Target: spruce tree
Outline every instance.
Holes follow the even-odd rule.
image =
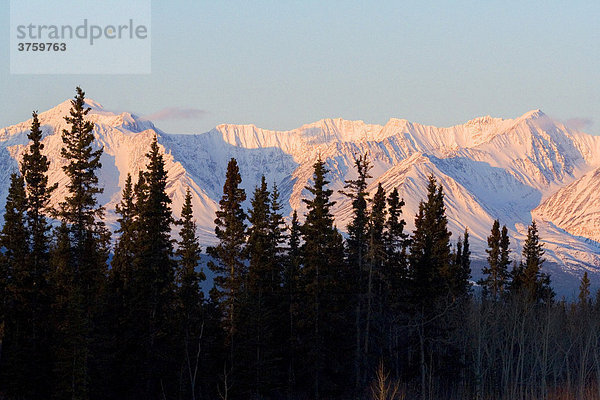
[[[120,217],[116,219],[119,226],[115,233],[120,235],[116,241],[113,259],[112,258],[110,275],[114,285],[117,285],[119,291],[127,291],[132,282],[133,277],[132,270],[133,263],[136,252],[136,240],[137,232],[136,227],[137,213],[131,175],[128,174],[124,186],[120,203],[116,205],[115,211]]]
[[[406,223],[402,217],[402,207],[406,204],[399,197],[398,189],[394,188],[387,199],[388,209],[388,217],[385,231],[386,259],[384,265],[384,280],[388,286],[389,304],[395,315],[400,311],[400,307],[404,302],[407,289],[408,272],[407,257],[408,235],[403,231]]]
[[[383,265],[386,260],[386,243],[385,231],[386,223],[386,193],[380,183],[376,192],[371,202],[371,211],[369,216],[368,231],[368,249],[367,258],[369,266],[368,281],[372,281],[371,288],[366,291],[371,294],[367,297],[377,297],[381,298],[382,294],[382,282],[373,283],[373,279],[381,280],[383,273]]]
[[[580,284],[578,297],[580,305],[585,307],[586,306],[590,303],[590,282],[587,271],[585,271]]]
[[[98,371],[95,367],[94,347],[98,341],[94,339],[96,334],[97,318],[102,307],[100,303],[106,272],[109,235],[103,221],[103,208],[97,204],[96,196],[103,191],[98,185],[97,170],[101,168],[100,158],[104,149],[93,150],[93,123],[85,118],[90,110],[85,104],[85,94],[78,86],[69,115],[65,119],[70,128],[62,131],[63,146],[60,153],[67,162],[63,169],[68,179],[67,188],[68,194],[60,206],[59,215],[69,231],[70,279],[68,270],[55,275],[59,280],[55,282],[58,293],[65,293],[67,297],[66,310],[61,316],[64,320],[57,319],[57,335],[61,340],[57,348],[55,372],[57,381],[65,383],[58,391],[57,396],[61,396],[84,399],[89,398],[91,381]],[[56,269],[64,267],[60,264]]]
[[[469,231],[466,227],[463,236],[463,241],[462,256],[460,262],[459,281],[461,285],[464,285],[464,294],[470,290],[470,285],[469,280],[471,277],[471,262],[470,257],[471,255],[469,239]]]
[[[488,248],[485,250],[488,255],[487,260],[488,266],[483,268],[482,267],[482,272],[486,277],[480,280],[479,283],[482,287],[484,296],[490,295],[492,299],[496,299],[501,292],[503,283],[500,267],[500,245],[501,237],[499,220],[495,220],[493,224],[490,236],[487,237]]]
[[[348,234],[347,245],[348,261],[358,272],[359,281],[364,271],[362,271],[364,260],[367,256],[368,242],[368,223],[369,219],[367,207],[367,201],[368,193],[366,190],[368,185],[367,181],[371,176],[368,171],[372,168],[366,154],[360,156],[355,160],[355,164],[357,171],[357,178],[353,180],[345,180],[344,190],[340,192],[348,197],[351,201],[353,213],[353,217],[347,228]]]
[[[247,284],[247,297],[240,305],[240,321],[239,328],[246,340],[238,345],[243,347],[242,354],[237,356],[247,362],[239,364],[243,369],[240,373],[244,376],[243,389],[248,390],[248,396],[256,396],[261,397],[265,395],[266,385],[270,382],[262,380],[271,378],[270,373],[269,357],[266,353],[273,350],[268,348],[268,344],[272,339],[272,327],[268,326],[271,316],[267,299],[270,294],[271,287],[271,264],[272,256],[270,247],[269,228],[270,217],[269,198],[270,194],[267,187],[266,178],[262,176],[260,185],[255,188],[248,213],[249,225],[246,250],[249,262]]]
[[[385,249],[385,258],[382,270],[382,280],[384,284],[384,311],[383,315],[387,337],[387,356],[390,361],[392,369],[398,374],[401,367],[401,350],[406,347],[401,345],[406,335],[402,330],[401,325],[405,322],[408,300],[409,283],[407,254],[408,236],[404,231],[406,223],[402,216],[402,207],[406,204],[400,198],[397,188],[394,188],[387,198],[388,214],[384,233]]]
[[[457,244],[457,249],[455,255],[455,259],[451,267],[451,274],[449,278],[449,284],[451,293],[454,299],[463,297],[469,293],[470,287],[469,280],[471,276],[470,257],[471,252],[470,251],[469,236],[468,229],[466,228],[462,237],[459,237]]]
[[[368,192],[366,191],[368,184],[367,180],[372,177],[368,171],[372,168],[366,154],[355,159],[354,163],[356,167],[357,178],[353,180],[346,180],[344,190],[340,192],[350,199],[353,213],[352,218],[347,227],[348,235],[346,243],[347,262],[351,269],[351,279],[356,292],[355,307],[355,349],[354,360],[355,390],[361,383],[364,366],[364,359],[363,342],[366,338],[364,333],[366,313],[365,306],[367,293],[367,269],[365,265],[368,249],[368,225],[369,219],[367,207]]]
[[[76,264],[81,268],[90,270],[81,272],[86,275],[90,274],[91,279],[97,279],[103,271],[98,264],[102,264],[106,255],[107,233],[102,221],[104,214],[104,208],[98,205],[96,196],[104,191],[98,185],[98,178],[95,172],[102,167],[100,160],[104,148],[93,150],[94,136],[93,132],[94,124],[85,118],[91,109],[85,105],[85,93],[77,86],[75,99],[71,101],[72,107],[70,111],[70,116],[65,117],[66,123],[72,126],[70,130],[64,129],[62,133],[63,146],[61,150],[61,156],[67,160],[67,165],[62,167],[69,180],[67,187],[69,193],[65,199],[60,205],[60,217],[70,226]],[[95,288],[96,284],[90,286]]]
[[[277,185],[273,184],[271,192],[270,203],[269,236],[272,260],[271,262],[275,268],[273,273],[279,275],[280,280],[284,269],[285,259],[285,247],[284,245],[287,239],[286,230],[287,230],[282,212],[283,208],[280,198],[280,194]]]
[[[19,173],[12,173],[5,207],[4,222],[0,238],[1,244],[4,250],[1,261],[5,272],[5,305],[4,336],[2,340],[2,355],[0,366],[2,373],[2,385],[8,394],[16,398],[32,398],[36,393],[36,389],[29,384],[31,380],[30,369],[37,370],[36,361],[37,354],[33,353],[39,347],[36,341],[43,338],[37,337],[34,327],[36,314],[31,308],[37,306],[34,302],[37,296],[36,278],[29,266],[28,261],[30,252],[28,244],[28,233],[26,223],[27,202],[24,179]]]
[[[141,329],[139,339],[141,346],[140,357],[145,368],[142,372],[138,384],[142,385],[142,393],[148,395],[175,390],[164,386],[166,379],[176,373],[170,366],[172,345],[169,336],[172,332],[174,307],[175,264],[173,258],[173,241],[171,237],[171,225],[175,222],[170,208],[171,200],[166,192],[167,180],[167,173],[164,160],[155,135],[151,143],[150,150],[146,155],[148,163],[135,188],[138,221],[136,225],[138,236],[136,243],[137,249],[134,261],[135,287],[135,303],[134,308],[138,322],[137,326]]]
[[[244,189],[239,187],[242,181],[237,162],[233,157],[228,164],[222,198],[219,203],[220,209],[216,212],[215,227],[215,234],[218,240],[218,245],[207,248],[207,252],[213,259],[208,264],[209,269],[213,272],[215,286],[212,296],[219,305],[224,318],[223,327],[226,336],[225,342],[229,352],[229,358],[225,370],[231,372],[235,363],[241,361],[235,359],[237,348],[236,341],[238,337],[237,327],[240,302],[244,296],[245,287],[244,283],[247,277],[247,272],[245,244],[247,235],[245,222],[246,215],[241,204],[247,199]],[[229,378],[236,380],[233,376]]]
[[[32,386],[40,388],[48,385],[48,373],[51,369],[48,339],[50,332],[50,323],[49,316],[50,312],[51,296],[48,280],[50,272],[49,255],[50,228],[45,216],[50,212],[49,207],[50,196],[58,184],[49,185],[47,175],[50,162],[42,152],[45,145],[41,143],[42,133],[37,113],[33,111],[31,129],[28,135],[30,142],[28,150],[23,156],[21,167],[26,186],[27,202],[27,221],[30,251],[28,263],[33,275],[33,284],[35,288],[32,299],[31,310],[33,317],[33,323],[32,330],[34,334],[32,352],[37,358],[29,368],[29,374],[37,378],[37,383]]]
[[[487,237],[488,248],[486,249],[488,266],[483,268],[482,273],[486,276],[477,282],[482,286],[484,296],[490,296],[492,299],[496,300],[503,295],[507,288],[509,274],[508,267],[510,263],[510,253],[508,232],[506,226],[503,226],[501,231],[499,221],[495,220],[493,224],[490,236]]]
[[[49,226],[46,219],[51,194],[57,188],[57,184],[49,185],[47,173],[50,163],[42,152],[44,145],[41,141],[42,135],[37,113],[33,111],[31,129],[28,137],[31,142],[21,164],[22,173],[26,184],[27,200],[27,220],[30,232],[31,252],[30,259],[34,273],[39,276],[40,281],[47,279],[48,268]]]
[[[145,171],[139,170],[137,180],[133,188],[133,195],[134,213],[137,217],[138,222],[144,207],[148,195],[147,188],[146,177]],[[136,228],[139,229],[139,226]]]
[[[543,244],[540,240],[536,222],[534,220],[528,228],[528,234],[523,246],[522,254],[523,260],[518,268],[514,269],[512,278],[511,291],[519,293],[524,293],[531,302],[548,302],[552,300],[554,293],[550,285],[550,276],[540,271],[545,260],[543,256],[545,252],[543,248]]]
[[[348,267],[339,259],[343,248],[342,237],[334,226],[334,220],[330,208],[336,203],[330,200],[333,191],[327,188],[328,182],[326,176],[328,171],[320,157],[314,164],[313,180],[312,185],[306,187],[313,198],[303,199],[308,211],[302,230],[304,241],[302,246],[303,266],[301,273],[304,305],[300,323],[303,328],[301,341],[306,345],[303,376],[305,387],[312,387],[313,397],[317,399],[323,394],[331,395],[349,390],[347,386],[348,372],[347,358],[352,356],[349,352],[351,345],[338,334],[349,330],[350,313],[352,309],[348,307],[351,303]]]
[[[280,226],[272,226],[273,220],[271,214],[271,199],[264,175],[259,186],[255,189],[251,202],[248,219],[251,225],[248,229],[247,249],[249,262],[248,275],[248,288],[247,299],[242,309],[244,323],[248,325],[246,330],[249,342],[249,358],[250,362],[248,374],[251,378],[250,385],[252,392],[259,396],[269,396],[274,387],[277,387],[280,376],[280,365],[276,362],[281,355],[276,352],[280,347],[278,330],[280,325],[278,318],[280,314],[279,306],[282,298],[281,287],[281,266],[278,262],[277,256],[278,250],[277,240],[274,236],[279,235]],[[276,229],[275,233],[272,228]]]
[[[31,278],[25,282],[31,287],[23,287],[16,290],[23,290],[29,293],[25,298],[28,303],[26,307],[27,311],[30,315],[29,325],[20,332],[22,339],[30,341],[27,345],[29,354],[24,355],[23,362],[28,364],[26,368],[26,376],[20,379],[29,379],[32,384],[25,387],[36,388],[35,396],[42,397],[48,393],[51,355],[49,349],[50,326],[51,322],[49,318],[51,299],[50,287],[48,281],[50,272],[49,257],[49,237],[50,227],[47,222],[46,215],[49,211],[48,207],[50,196],[56,185],[49,186],[47,173],[49,165],[47,158],[41,152],[45,146],[41,143],[42,134],[37,113],[33,111],[31,128],[28,137],[31,142],[21,164],[21,170],[25,185],[26,199],[26,216],[25,221],[27,228],[27,243],[29,253],[25,264],[20,266],[23,270],[27,270]]]
[[[138,344],[137,325],[131,316],[135,313],[134,306],[134,297],[136,284],[133,266],[137,249],[137,242],[138,234],[136,226],[138,218],[134,195],[131,175],[128,174],[123,188],[121,201],[115,207],[117,218],[118,227],[115,232],[119,235],[116,242],[109,272],[107,292],[107,303],[104,318],[108,326],[109,335],[108,346],[109,361],[105,372],[106,386],[112,390],[112,396],[116,398],[129,396],[137,363],[136,359],[137,355],[129,351]]]
[[[52,344],[53,364],[52,373],[53,383],[52,387],[53,397],[58,398],[76,397],[71,393],[73,389],[72,382],[80,382],[74,379],[80,379],[77,371],[73,369],[74,363],[77,359],[77,344],[81,343],[75,340],[78,332],[71,325],[74,318],[75,302],[79,300],[75,295],[79,292],[74,290],[76,277],[73,273],[73,249],[71,245],[70,230],[66,222],[62,221],[60,225],[54,229],[54,239],[50,249],[50,262],[52,269],[50,277],[50,282],[52,289],[53,298],[51,316],[53,322],[52,337]]]
[[[288,239],[287,230],[283,215],[283,206],[280,199],[280,191],[274,182],[271,189],[270,206],[269,237],[271,260],[270,259],[272,277],[271,282],[271,307],[273,314],[271,319],[273,336],[271,344],[274,348],[272,353],[271,374],[272,383],[271,388],[272,394],[275,390],[279,392],[286,387],[286,370],[287,364],[285,363],[286,347],[288,343],[288,337],[286,333],[288,310],[286,293],[284,289],[284,275],[287,269],[286,243]]]
[[[190,189],[188,187],[181,213],[181,223],[180,239],[176,253],[178,260],[178,281],[179,285],[178,289],[180,294],[179,299],[183,308],[192,311],[201,303],[202,293],[199,289],[199,283],[205,280],[206,277],[203,272],[196,272],[200,259],[201,248],[196,235],[196,223],[193,216],[192,197]]]
[[[287,313],[286,328],[287,332],[287,339],[283,347],[287,349],[286,358],[287,392],[289,396],[296,388],[296,370],[298,362],[297,360],[299,347],[298,326],[298,319],[300,303],[299,288],[299,282],[301,263],[301,228],[296,210],[294,210],[289,231],[288,249],[285,259],[285,266],[283,276],[283,290],[285,297],[285,310]]]
[[[448,222],[445,214],[444,197],[442,185],[438,186],[434,177],[430,175],[427,190],[427,199],[421,202],[415,220],[415,228],[411,240],[410,249],[411,309],[412,323],[416,328],[416,338],[419,344],[419,365],[421,385],[421,397],[425,399],[428,395],[428,388],[426,384],[426,371],[430,368],[440,367],[452,371],[444,364],[452,362],[455,358],[454,348],[446,346],[442,349],[436,348],[435,343],[446,340],[451,326],[448,319],[451,313],[447,312],[457,304],[456,299],[451,290],[453,279],[453,262],[451,258],[450,239],[451,234],[447,228]],[[437,365],[427,365],[432,361]]]
[[[304,365],[310,367],[309,371],[303,371],[306,386],[312,387],[314,399],[319,399],[322,390],[324,367],[325,362],[323,353],[325,344],[323,338],[324,323],[323,318],[323,302],[326,295],[325,290],[326,270],[326,255],[335,233],[333,225],[334,219],[330,209],[336,203],[330,200],[333,191],[327,188],[328,181],[326,179],[327,170],[324,162],[319,158],[313,165],[313,185],[304,187],[312,194],[313,199],[303,199],[308,211],[302,229],[302,233],[304,240],[302,247],[303,260],[302,277],[304,293],[303,299],[304,307],[301,324],[304,328],[302,333],[303,341],[306,345],[305,349],[308,360],[304,359]]]
[[[386,259],[386,245],[384,233],[386,222],[386,197],[384,189],[380,183],[371,203],[371,211],[369,216],[368,229],[367,277],[365,332],[363,351],[367,368],[371,369],[383,354],[377,352],[384,346],[381,341],[383,332],[383,314],[387,298],[387,287],[384,277],[384,263]]]
[[[436,302],[448,295],[447,284],[450,275],[451,263],[450,240],[451,234],[447,227],[447,218],[445,214],[444,197],[442,186],[437,186],[435,178],[430,175],[427,190],[427,200],[420,203],[419,210],[415,219],[415,227],[410,246],[410,271],[413,289],[413,299],[416,304],[425,309],[431,308]]]
[[[181,222],[180,239],[176,253],[178,258],[177,289],[177,310],[180,323],[181,351],[182,357],[180,381],[185,382],[183,392],[185,397],[193,399],[199,395],[199,383],[198,372],[203,366],[201,362],[205,355],[199,351],[206,340],[203,336],[205,323],[203,313],[203,306],[204,300],[200,285],[206,278],[203,272],[197,272],[201,250],[196,233],[196,224],[193,216],[192,195],[188,187],[181,213]]]
[[[501,281],[499,295],[504,295],[509,285],[509,280],[510,274],[508,268],[511,263],[510,254],[510,239],[508,235],[508,230],[505,224],[501,229],[500,249],[499,272],[499,277]]]
[[[261,290],[269,286],[271,277],[270,264],[272,258],[270,242],[270,209],[269,200],[270,194],[268,190],[264,175],[261,180],[261,184],[255,189],[251,203],[248,219],[250,226],[248,230],[247,250],[249,261],[249,285],[256,287],[248,287],[252,290]]]
[[[400,268],[402,266],[397,262],[402,261],[399,255],[405,251],[408,244],[408,235],[404,231],[406,223],[402,217],[402,208],[405,204],[405,202],[399,198],[398,188],[394,188],[387,199],[388,209],[388,218],[386,222],[385,240],[386,242],[386,254],[387,262],[391,264],[396,264]]]

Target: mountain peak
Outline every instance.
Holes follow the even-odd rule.
[[[535,119],[542,118],[546,117],[546,114],[544,113],[539,109],[535,109],[526,113],[521,116],[521,119]]]
[[[495,122],[503,120],[500,118],[494,118],[489,115],[485,115],[487,116],[483,116],[472,119],[466,122],[465,125],[474,126],[487,125]]]
[[[406,119],[393,117],[387,121],[386,126],[402,126],[412,123]]]
[[[67,115],[72,106],[71,99],[68,99],[55,106],[41,113],[39,115],[51,118],[54,116],[61,118]],[[86,97],[85,102],[86,106],[92,109],[93,112],[97,112],[106,113],[106,111],[102,105],[94,100]]]

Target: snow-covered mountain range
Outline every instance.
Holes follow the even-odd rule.
[[[368,153],[373,165],[370,189],[373,193],[379,182],[388,191],[397,186],[405,201],[404,216],[411,230],[419,201],[424,197],[428,176],[433,173],[444,186],[448,216],[454,240],[468,226],[471,236],[473,259],[485,259],[485,240],[495,218],[506,224],[512,237],[513,255],[518,259],[527,226],[533,218],[538,222],[542,239],[546,244],[547,267],[553,275],[555,284],[572,290],[585,269],[600,279],[600,138],[581,132],[552,119],[537,109],[514,119],[481,117],[453,127],[439,128],[392,118],[384,126],[340,119],[325,119],[288,131],[265,130],[252,125],[221,125],[203,134],[166,134],[148,121],[126,112],[118,113],[106,111],[100,104],[88,99],[87,103],[92,109],[87,117],[95,123],[96,144],[104,146],[100,183],[105,188],[100,200],[106,207],[109,224],[115,222],[114,207],[118,200],[128,172],[135,176],[146,163],[145,154],[155,133],[165,156],[169,176],[168,191],[173,200],[173,209],[178,215],[187,187],[192,189],[195,214],[203,243],[212,243],[214,214],[221,194],[227,162],[234,156],[240,165],[244,186],[249,196],[263,173],[269,182],[277,184],[285,200],[287,214],[296,208],[301,216],[305,210],[301,198],[308,195],[304,187],[312,177],[312,165],[319,154],[326,161],[336,204],[334,211],[338,227],[344,231],[351,212],[348,200],[336,191],[343,187],[344,180],[355,177],[354,159],[357,154]],[[66,101],[39,115],[44,134],[45,151],[51,161],[50,181],[60,183],[52,201],[57,202],[65,195],[60,133],[66,125],[63,117],[68,113],[70,102]],[[26,145],[31,120],[0,130],[0,207],[4,204],[11,172],[16,170]]]

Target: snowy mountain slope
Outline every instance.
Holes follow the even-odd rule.
[[[600,169],[595,169],[569,185],[559,190],[532,211],[536,218],[548,221],[568,232],[573,235],[585,237],[600,242]]]
[[[468,227],[471,234],[474,256],[483,258],[486,238],[493,220],[498,217],[511,231],[515,256],[519,254],[520,246],[532,217],[539,218],[542,237],[547,243],[547,259],[569,277],[584,268],[594,272],[600,267],[599,226],[600,209],[594,206],[600,184],[600,138],[575,131],[535,109],[515,119],[481,117],[453,127],[440,128],[413,123],[402,119],[391,119],[383,126],[339,119],[325,119],[288,131],[263,130],[253,125],[220,125],[207,133],[191,135],[171,135],[160,131],[152,123],[129,113],[112,113],[92,100],[87,100],[91,110],[88,116],[95,124],[96,144],[105,148],[99,180],[106,189],[99,201],[106,205],[108,222],[115,223],[114,206],[118,201],[127,173],[135,178],[146,162],[145,154],[154,135],[158,135],[159,144],[164,153],[169,175],[168,191],[173,200],[172,208],[178,216],[186,189],[190,186],[201,239],[205,244],[213,241],[213,221],[222,189],[227,162],[234,156],[240,165],[244,186],[249,196],[264,173],[269,183],[277,184],[286,204],[286,213],[296,208],[302,216],[305,208],[301,200],[308,193],[304,188],[312,178],[312,165],[320,154],[330,170],[328,177],[334,190],[336,224],[344,230],[351,215],[350,203],[339,191],[347,179],[355,178],[354,159],[359,154],[368,153],[373,165],[369,190],[373,193],[380,182],[387,192],[397,186],[405,201],[404,216],[411,230],[419,201],[424,197],[428,176],[433,173],[444,186],[450,226],[454,240]],[[67,101],[40,114],[46,153],[51,161],[50,180],[61,184],[52,201],[56,205],[65,195],[60,133],[66,126],[65,119],[71,104]],[[15,170],[26,146],[31,120],[0,130],[0,205],[4,202],[10,173]]]

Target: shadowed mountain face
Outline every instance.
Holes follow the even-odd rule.
[[[213,221],[222,190],[227,162],[233,157],[237,159],[243,178],[242,185],[250,194],[264,173],[269,184],[277,184],[286,203],[286,213],[296,208],[301,216],[305,212],[301,198],[308,195],[304,188],[312,177],[312,164],[320,154],[330,170],[328,177],[334,190],[336,225],[344,231],[351,215],[350,202],[336,191],[343,188],[344,180],[355,177],[353,162],[356,155],[367,153],[373,165],[370,191],[374,192],[379,182],[388,192],[397,187],[405,201],[404,216],[411,230],[419,202],[424,196],[428,176],[433,174],[444,187],[449,224],[454,240],[468,227],[471,235],[473,258],[485,259],[485,240],[495,218],[506,224],[512,237],[513,255],[519,260],[520,246],[532,217],[539,223],[541,237],[546,243],[548,267],[565,288],[575,287],[583,268],[595,275],[600,269],[600,213],[598,209],[600,190],[600,138],[573,130],[535,110],[515,119],[481,117],[453,127],[439,128],[393,119],[383,126],[339,119],[326,119],[289,131],[269,131],[250,125],[220,125],[208,132],[194,135],[166,134],[147,121],[130,114],[109,112],[92,100],[87,100],[91,110],[88,116],[95,124],[96,145],[104,146],[100,183],[105,188],[100,200],[106,206],[109,225],[115,222],[114,208],[128,173],[135,178],[146,163],[145,155],[153,135],[157,134],[169,174],[168,193],[172,198],[174,214],[179,215],[187,187],[192,189],[194,210],[202,243],[213,243]],[[68,112],[71,103],[67,101],[39,115],[44,134],[45,151],[51,162],[50,181],[60,183],[52,201],[57,204],[64,196],[66,179],[62,171],[60,131],[67,126],[63,118]],[[0,201],[4,204],[11,172],[16,170],[25,148],[31,120],[0,130]]]

